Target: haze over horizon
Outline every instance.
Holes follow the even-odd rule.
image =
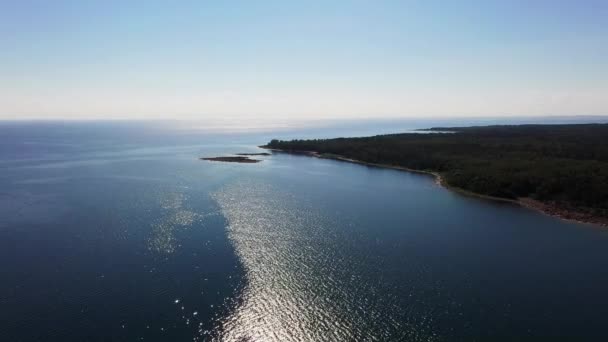
[[[262,121],[269,122],[374,118],[608,115],[608,24],[608,1],[484,1],[456,2],[424,1],[352,1],[288,3],[278,1],[217,3],[194,1],[173,2],[157,1],[130,2],[23,1],[0,3],[0,119],[174,119],[242,122]]]

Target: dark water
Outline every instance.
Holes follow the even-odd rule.
[[[353,135],[390,129],[364,126],[269,133],[214,134],[141,123],[5,123],[0,126],[0,341],[420,341],[553,340],[559,337],[571,340],[607,340],[605,318],[608,314],[608,231],[597,227],[565,222],[518,207],[459,196],[435,185],[430,177],[333,161],[278,154],[256,164],[229,164],[198,161],[197,157],[251,151],[271,137]]]

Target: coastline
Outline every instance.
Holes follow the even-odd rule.
[[[333,154],[329,155],[324,155],[314,151],[292,151],[260,146],[258,147],[275,152],[309,156],[317,158],[341,161],[375,167],[392,169],[409,172],[429,175],[434,177],[436,184],[447,189],[465,196],[474,197],[494,201],[510,203],[567,221],[604,227],[608,227],[608,218],[600,217],[588,214],[581,211],[563,208],[553,204],[540,201],[529,198],[524,198],[512,199],[480,194],[448,184],[439,172],[428,170],[421,170],[387,164],[370,163]]]

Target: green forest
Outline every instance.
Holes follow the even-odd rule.
[[[510,199],[527,197],[566,208],[580,210],[604,217],[608,216],[608,124],[572,124],[568,125],[530,125],[463,127],[440,127],[423,130],[419,133],[390,134],[367,137],[283,141],[274,139],[264,147],[293,152],[316,152],[322,155],[337,155],[365,162],[405,167],[413,169],[438,172],[449,185],[480,194]]]

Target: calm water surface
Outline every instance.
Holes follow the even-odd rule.
[[[321,129],[269,133],[215,134],[174,129],[148,124],[71,123],[5,123],[0,125],[0,341],[419,341],[554,340],[557,336],[572,340],[607,340],[605,318],[608,314],[608,231],[597,227],[565,222],[519,207],[460,196],[437,186],[429,176],[277,153],[258,164],[230,164],[199,161],[197,157],[256,151],[256,145],[275,137],[354,135],[383,131],[378,127],[345,131]]]

